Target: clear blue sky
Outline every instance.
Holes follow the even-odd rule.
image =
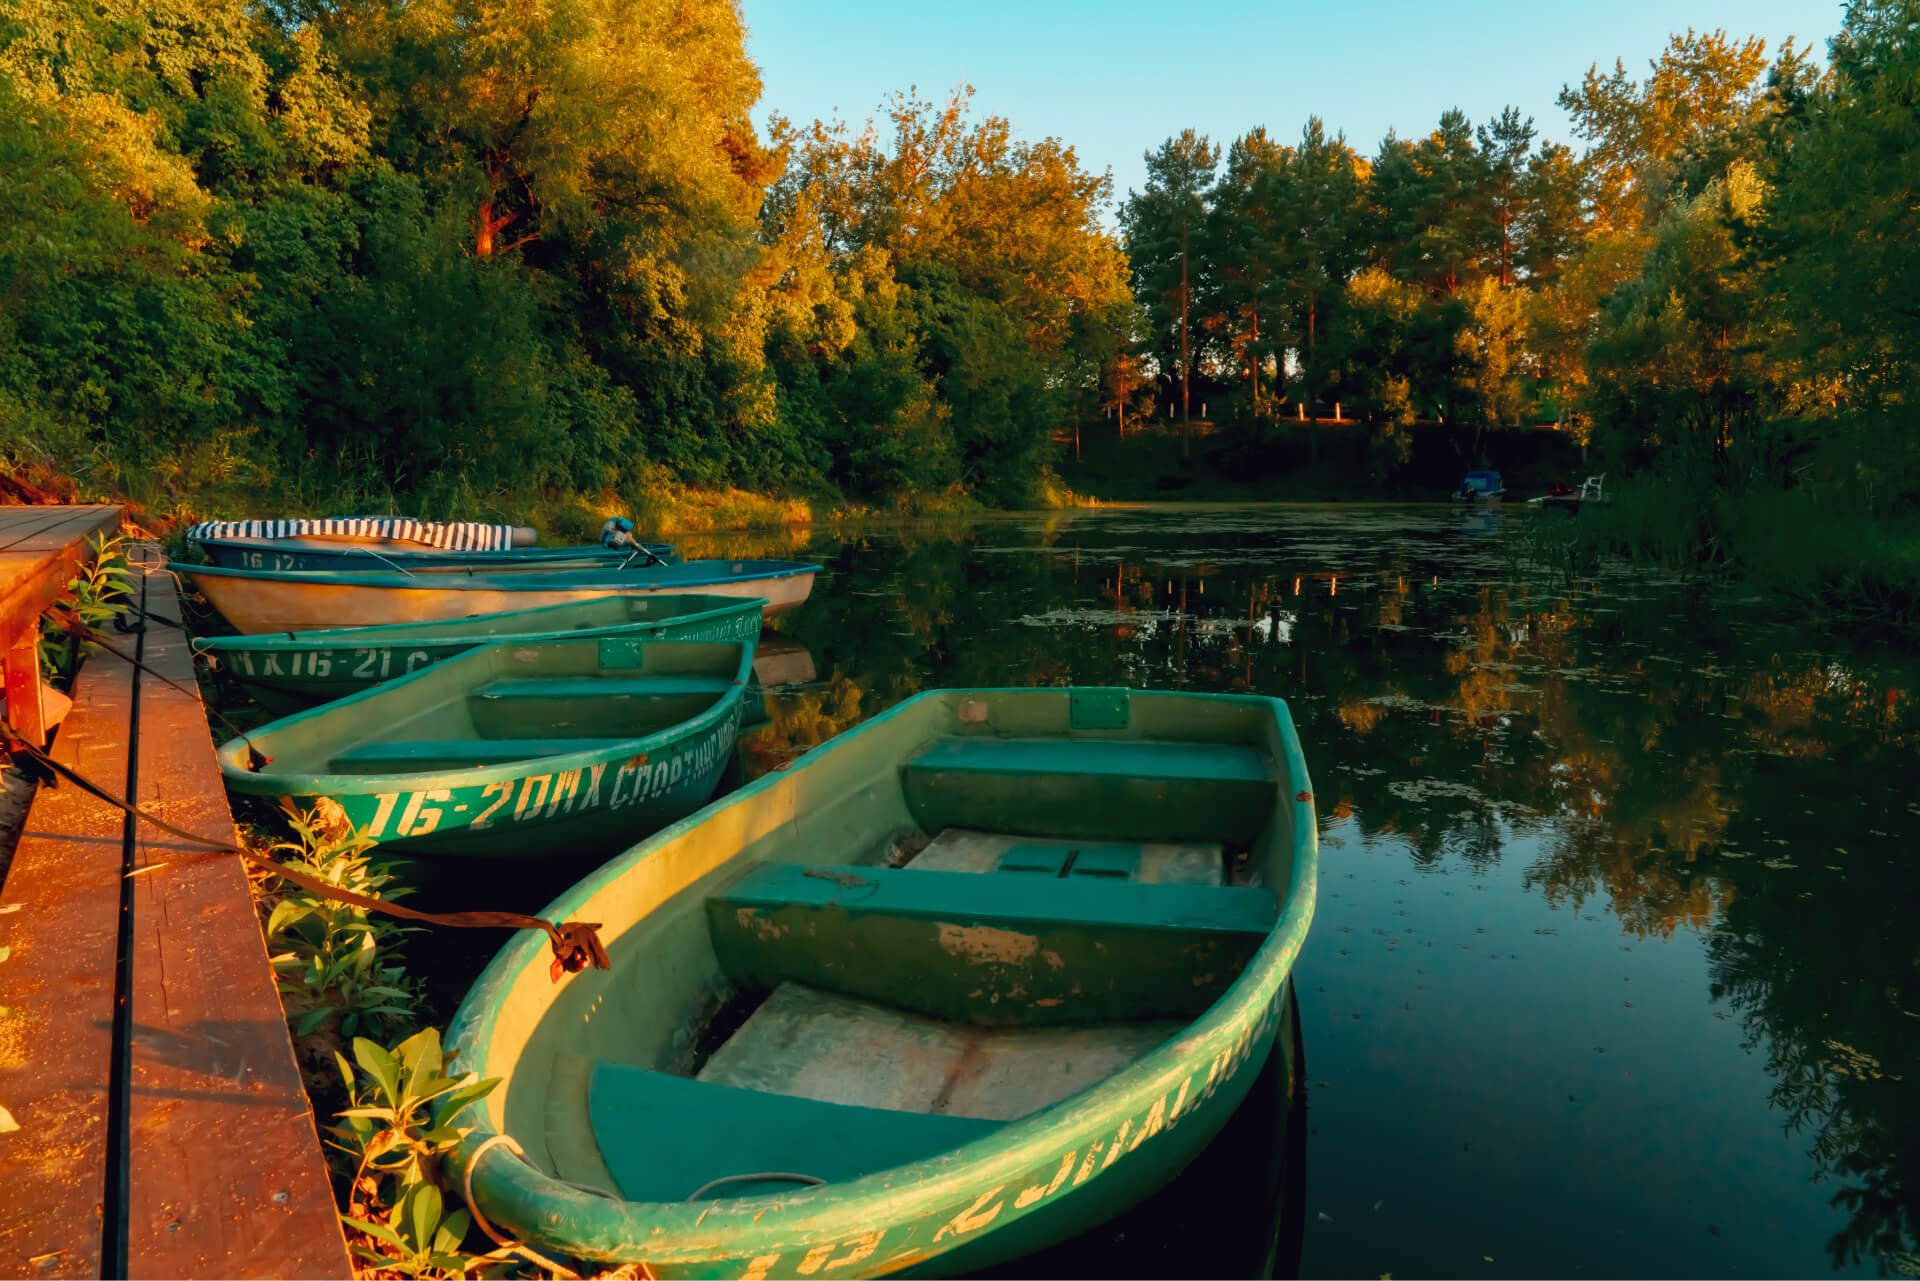
[[[1839,0],[1487,0],[1475,5],[1414,0],[1350,0],[1314,3],[1238,0],[1186,5],[1167,0],[976,0],[955,4],[877,0],[742,0],[752,54],[766,86],[757,119],[776,111],[801,121],[838,114],[856,125],[878,111],[888,93],[917,84],[921,97],[940,102],[960,82],[974,85],[976,113],[1006,115],[1023,137],[1057,136],[1076,147],[1085,168],[1113,170],[1117,198],[1143,182],[1142,152],[1189,125],[1224,143],[1256,124],[1291,142],[1309,114],[1318,114],[1368,156],[1391,125],[1404,137],[1430,132],[1442,111],[1456,104],[1481,123],[1512,103],[1533,116],[1543,136],[1575,144],[1554,96],[1596,61],[1609,69],[1617,56],[1639,75],[1674,30],[1718,28],[1766,37],[1770,52],[1791,34],[1824,61],[1826,39],[1842,22]]]

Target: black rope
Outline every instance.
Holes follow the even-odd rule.
[[[180,692],[201,700],[201,693],[196,689],[190,689],[148,665],[138,658],[126,654],[110,644],[99,630],[70,614],[55,619],[73,635],[81,636],[139,670]],[[246,732],[217,708],[209,706],[202,700],[202,705],[248,747],[250,765],[257,771],[272,760],[257,749]],[[178,623],[162,619],[184,633],[186,629]]]
[[[343,889],[232,842],[211,838],[179,828],[101,787],[25,740],[4,717],[0,717],[0,730],[6,734],[8,753],[22,755],[131,817],[218,854],[232,854],[271,871],[319,897],[394,916],[452,928],[491,928],[540,929],[548,935],[555,955],[551,974],[556,982],[562,972],[575,972],[588,967],[611,970],[611,962],[597,934],[598,923],[567,922],[557,925],[544,918],[517,913],[485,911],[428,913]],[[189,865],[211,855],[204,855],[176,862]]]

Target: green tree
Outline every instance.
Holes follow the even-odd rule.
[[[1612,230],[1636,228],[1656,221],[1685,156],[1712,149],[1715,136],[1724,136],[1749,119],[1761,103],[1763,74],[1767,69],[1764,39],[1733,40],[1723,30],[1701,35],[1691,29],[1672,38],[1643,81],[1629,77],[1621,60],[1604,76],[1593,64],[1578,87],[1563,86],[1557,101],[1572,117],[1575,133],[1591,144],[1586,158],[1594,180],[1592,199],[1598,226]]]
[[[1368,168],[1339,134],[1329,138],[1319,117],[1310,117],[1286,167],[1268,171],[1269,179],[1278,189],[1267,198],[1281,230],[1280,290],[1302,373],[1301,401],[1310,402],[1327,388],[1319,359],[1320,340],[1337,308],[1348,281],[1366,259],[1365,197]]]
[[[1182,417],[1187,429],[1183,447],[1191,449],[1191,380],[1194,361],[1191,312],[1195,296],[1208,290],[1206,279],[1196,280],[1196,268],[1209,265],[1195,252],[1202,244],[1220,148],[1190,128],[1145,155],[1148,176],[1144,190],[1130,193],[1120,212],[1127,254],[1133,270],[1135,295],[1145,303],[1162,368],[1175,363],[1180,371]]]

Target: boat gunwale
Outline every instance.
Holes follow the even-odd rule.
[[[520,570],[501,577],[453,572],[417,576],[396,574],[390,571],[362,573],[333,570],[286,570],[240,569],[222,566],[173,563],[170,568],[192,577],[209,576],[218,579],[270,582],[300,586],[337,586],[386,590],[438,592],[497,590],[501,591],[534,590],[528,584],[551,590],[604,588],[659,592],[662,586],[684,586],[689,594],[705,594],[694,590],[704,585],[816,575],[823,567],[811,562],[745,559],[723,563],[742,565],[742,572],[689,574],[683,583],[676,571],[693,571],[708,561],[681,562],[622,570]]]
[[[751,679],[755,645],[743,640],[690,641],[638,638],[641,644],[729,646],[741,652],[729,690],[696,715],[649,734],[621,740],[618,748],[597,747],[563,754],[541,755],[438,773],[371,774],[365,773],[270,774],[247,767],[247,752],[254,746],[251,740],[370,698],[390,694],[414,681],[455,670],[455,664],[470,663],[516,642],[481,645],[465,653],[335,700],[282,717],[227,741],[217,749],[217,758],[227,786],[244,794],[266,796],[374,794],[390,791],[417,792],[440,786],[469,786],[526,777],[528,764],[555,771],[652,752],[704,732],[739,708]],[[538,643],[557,644],[576,639],[567,637]],[[380,843],[397,844],[401,837]]]
[[[538,1239],[543,1223],[559,1224],[562,1207],[575,1227],[594,1226],[578,1257],[611,1262],[643,1257],[649,1265],[691,1266],[744,1256],[782,1258],[794,1250],[883,1236],[902,1224],[947,1214],[977,1188],[990,1187],[973,1210],[1043,1166],[1112,1134],[1115,1122],[1163,1107],[1211,1063],[1237,1063],[1270,1033],[1254,1029],[1277,1017],[1310,924],[1317,895],[1318,832],[1312,785],[1297,729],[1285,700],[1262,695],[1119,689],[1127,693],[1271,707],[1293,795],[1276,798],[1274,821],[1292,807],[1291,880],[1273,928],[1246,967],[1222,995],[1179,1033],[1116,1074],[983,1136],[933,1156],[851,1179],[779,1193],[680,1203],[630,1201],[584,1190],[504,1151],[485,1169],[471,1169],[472,1158],[501,1134],[498,1098],[483,1098],[465,1118],[470,1126],[450,1157],[453,1168],[486,1203],[489,1220]],[[537,963],[544,938],[523,934],[503,947],[471,987],[447,1028],[451,1077],[485,1076],[475,1052],[491,1045],[505,998],[526,968]],[[773,771],[640,841],[568,889],[544,910],[548,919],[570,919],[656,849],[679,839],[727,807],[783,784],[794,773]],[[940,698],[1041,692],[1031,687],[925,690],[809,752],[807,762],[860,740],[858,731]],[[876,1258],[849,1274],[870,1275],[919,1262],[927,1251]],[[1211,1075],[1189,1102],[1174,1102],[1175,1120],[1201,1108],[1215,1083]],[[1124,1129],[1098,1170],[1109,1169],[1126,1135]],[[1044,1198],[1007,1214],[1007,1223],[1039,1207]],[[1088,1163],[1100,1147],[1086,1148]]]
[[[196,652],[276,650],[283,651],[349,647],[355,639],[372,641],[374,647],[384,647],[383,640],[368,633],[399,633],[405,629],[419,629],[415,638],[426,644],[452,642],[460,638],[451,636],[442,641],[424,639],[426,631],[500,616],[496,613],[483,612],[450,619],[332,628],[238,634],[194,638]],[[721,603],[695,612],[564,632],[537,631],[492,634],[474,642],[475,649],[486,645],[568,639],[589,639],[635,629],[675,625],[694,626],[757,608],[764,614],[765,598],[729,596],[693,592],[667,595],[637,591],[627,595],[610,595],[589,601],[530,607],[509,613],[520,615],[562,611],[603,600],[653,600],[696,598]]]

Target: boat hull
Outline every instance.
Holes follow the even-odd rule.
[[[1290,720],[1275,699],[1131,692],[1131,714],[1142,735],[1189,709],[1212,716],[1218,735],[1249,731],[1270,706],[1281,710],[1268,738],[1282,767],[1271,809],[1249,853],[1283,879],[1271,884],[1278,912],[1259,949],[1202,1014],[1116,1074],[930,1158],[820,1186],[688,1203],[627,1201],[581,1190],[588,1143],[564,1116],[593,1056],[622,1053],[600,1038],[626,1036],[671,994],[636,1001],[627,974],[677,969],[680,955],[655,952],[678,934],[672,905],[727,881],[734,859],[805,860],[873,835],[849,820],[849,808],[899,785],[900,765],[927,746],[927,725],[940,721],[974,737],[1064,713],[1086,693],[1095,720],[1118,701],[1124,726],[1129,696],[1125,691],[940,691],[916,697],[654,836],[590,876],[549,907],[549,918],[601,921],[615,971],[549,979],[540,938],[516,938],[484,973],[449,1027],[448,1043],[461,1047],[450,1071],[505,1077],[505,1085],[460,1118],[474,1127],[452,1159],[488,1219],[539,1247],[600,1263],[640,1264],[661,1277],[950,1275],[1018,1258],[1108,1221],[1161,1189],[1218,1135],[1272,1055],[1290,997],[1289,977],[1312,915],[1316,842],[1311,787]],[[1020,830],[1071,837],[1045,824],[1082,810],[1036,784]],[[959,931],[950,940],[964,972],[973,948],[1001,957],[1024,953],[1020,936]],[[1128,802],[1163,825],[1192,822],[1191,811],[1149,786]],[[812,868],[804,873],[849,886],[848,911],[873,911],[860,879]],[[526,1143],[533,1165],[494,1140],[517,1132]],[[780,929],[777,917],[741,917],[743,930]]]
[[[711,794],[732,755],[754,646],[750,643],[702,644],[613,637],[523,645],[511,643],[487,646],[358,694],[275,722],[223,744],[218,754],[225,783],[233,793],[291,799],[302,806],[329,800],[358,832],[379,843],[384,857],[471,860],[475,858],[577,862],[603,855],[698,808]],[[431,716],[435,700],[468,691],[557,645],[603,650],[609,644],[633,653],[653,646],[732,651],[725,691],[702,712],[662,730],[484,766],[383,774],[329,771],[287,764],[294,753],[324,760],[331,749],[316,751],[309,745],[340,737],[347,724],[405,726]],[[255,754],[267,758],[267,766],[253,768]]]
[[[816,566],[789,565],[759,573],[747,566],[730,573],[724,561],[712,572],[697,564],[682,564],[646,572],[599,574],[528,573],[490,578],[448,575],[426,583],[401,575],[271,573],[192,566],[175,566],[237,631],[247,635],[430,622],[574,603],[614,596],[696,594],[765,600],[764,613],[771,615],[798,607],[810,593]]]
[[[346,697],[490,643],[524,643],[623,635],[685,641],[756,641],[763,625],[759,600],[708,596],[653,596],[636,598],[630,606],[634,621],[595,626],[594,617],[613,612],[603,600],[443,622],[201,639],[195,646],[267,711],[282,715]]]
[[[236,539],[194,540],[213,565],[226,568],[283,572],[354,572],[464,570],[483,572],[536,568],[553,570],[610,568],[627,563],[641,565],[672,559],[673,547],[650,544],[637,554],[635,549],[613,549],[597,545],[480,551],[428,550],[383,539],[380,543],[313,538]]]

